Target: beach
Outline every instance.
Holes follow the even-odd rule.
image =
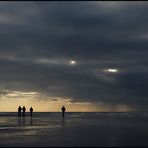
[[[9,114],[10,113],[4,114],[0,114],[0,146],[3,147],[47,147],[45,146],[52,147],[60,147],[79,146],[83,147],[92,146],[102,147],[107,146],[112,146],[116,147],[121,146],[148,146],[148,112],[135,112],[133,113],[66,113],[64,120],[61,113],[34,113],[32,118],[29,116],[29,112],[25,117],[18,117],[17,113]]]

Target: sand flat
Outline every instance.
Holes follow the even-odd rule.
[[[0,146],[7,147],[7,146],[14,147],[27,147],[33,146],[37,147],[52,146],[64,147],[69,146],[129,146],[148,146],[148,118],[147,114],[139,113],[140,114],[126,113],[113,113],[115,114],[107,113],[103,114],[103,113],[82,114],[78,113],[69,114],[63,119],[60,114],[55,115],[54,114],[46,114],[46,116],[37,114],[31,118],[30,116],[22,117],[18,118],[17,116],[0,116]]]

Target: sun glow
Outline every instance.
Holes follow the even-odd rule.
[[[71,65],[75,65],[76,63],[76,61],[72,60],[70,62]]]
[[[32,106],[35,112],[61,112],[61,106],[65,105],[67,113],[68,112],[84,112],[109,111],[129,111],[130,108],[128,106],[120,105],[114,105],[116,106],[111,105],[107,105],[102,103],[98,104],[93,103],[89,102],[77,102],[79,101],[74,102],[74,98],[68,97],[69,96],[62,97],[58,96],[60,97],[44,96],[44,95],[37,92],[32,91],[28,92],[8,90],[6,90],[2,93],[4,94],[0,96],[0,111],[7,111],[5,112],[13,111],[17,111],[18,106],[25,106],[27,110],[25,111],[28,112],[29,112],[29,108]]]
[[[108,69],[109,72],[117,72],[119,70],[115,69]]]
[[[110,69],[106,69],[103,71],[107,72],[116,73],[120,70],[116,69],[108,68]]]

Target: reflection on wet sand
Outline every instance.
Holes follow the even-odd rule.
[[[25,126],[26,125],[26,121],[27,121],[29,125],[33,125],[33,121],[32,117],[28,118],[24,117],[18,117],[17,124],[20,126],[21,125]]]
[[[65,126],[65,119],[63,117],[61,124],[64,129]]]
[[[18,116],[18,125],[21,125],[21,118],[22,117]]]
[[[30,125],[32,125],[33,124],[32,115],[30,118]]]
[[[25,117],[22,117],[22,124],[25,125],[25,121],[26,123],[25,118]]]

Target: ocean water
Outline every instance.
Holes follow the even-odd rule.
[[[29,146],[56,146],[60,147],[60,146],[64,147],[68,146],[108,146],[148,146],[148,112],[88,112],[66,112],[64,120],[62,117],[62,113],[58,112],[34,112],[32,117],[30,117],[30,113],[28,112],[25,117],[18,117],[16,112],[0,112],[0,146],[11,146],[16,147]]]

